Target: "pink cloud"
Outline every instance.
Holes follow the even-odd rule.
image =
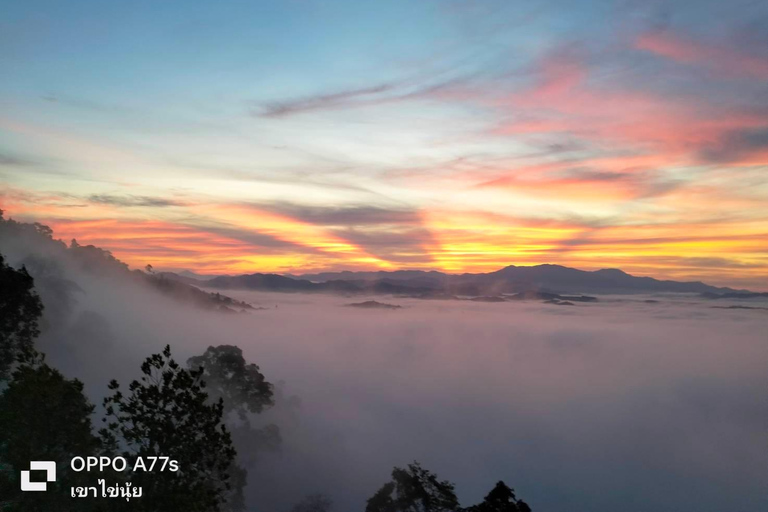
[[[768,59],[757,57],[741,52],[681,37],[665,32],[655,32],[644,34],[637,38],[634,44],[635,48],[681,63],[700,65],[714,69],[725,75],[733,75],[757,78],[768,78]]]
[[[493,131],[502,135],[541,134],[566,134],[587,140],[599,147],[611,150],[628,150],[656,156],[657,164],[700,164],[702,152],[707,146],[719,144],[732,132],[767,127],[768,123],[763,115],[731,106],[707,104],[690,98],[664,95],[633,89],[627,85],[594,80],[584,62],[572,55],[558,53],[544,57],[539,67],[538,81],[531,87],[503,98],[496,106],[511,116]],[[753,155],[742,155],[745,161],[755,162]]]

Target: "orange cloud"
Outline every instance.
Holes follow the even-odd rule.
[[[421,219],[430,236],[423,241],[423,252],[417,253],[406,267],[459,272],[492,271],[510,264],[556,263],[588,269],[617,267],[636,274],[679,279],[704,279],[720,284],[751,282],[751,288],[768,288],[768,219],[687,220],[683,217],[663,224],[650,212],[623,218],[624,225],[612,225],[576,219],[524,218],[477,211],[434,209],[422,211]],[[217,222],[209,217],[208,226],[195,226],[166,221],[113,219],[68,220],[64,219],[38,219],[54,228],[54,237],[68,240],[75,238],[82,244],[92,244],[109,250],[136,269],[150,263],[158,269],[187,269],[208,274],[354,269],[390,269],[395,267],[311,225],[239,206],[216,207]],[[268,234],[280,234],[283,238],[272,243],[248,240],[258,228]]]
[[[512,218],[489,214],[439,211],[428,215],[429,225],[439,243],[432,248],[434,258],[443,269],[455,272],[490,271],[508,264],[528,265],[546,262],[563,264],[587,269],[618,268],[641,275],[682,279],[704,279],[726,285],[730,279],[752,283],[753,287],[768,287],[768,259],[760,256],[768,253],[768,220],[722,222],[716,225],[709,222],[691,223],[679,222],[661,226],[654,224],[631,224],[620,226],[591,226],[587,223]]]
[[[325,227],[306,222],[284,215],[277,214],[265,209],[252,206],[232,204],[220,204],[203,207],[202,210],[212,218],[246,230],[251,229],[284,241],[348,261],[352,265],[366,264],[384,269],[393,268],[392,264],[367,252],[360,247],[340,237]]]
[[[160,221],[150,221],[106,219],[102,220],[55,220],[45,222],[53,228],[55,237],[66,240],[75,239],[82,245],[92,244],[110,250],[117,257],[135,267],[140,268],[149,263],[160,268],[194,268],[200,271],[211,269],[217,271],[244,266],[244,258],[254,250],[249,244],[227,237],[209,233],[186,226]]]

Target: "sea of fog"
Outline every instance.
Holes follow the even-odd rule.
[[[76,319],[65,331],[46,334],[41,341],[51,363],[84,380],[94,402],[99,402],[111,377],[126,380],[135,376],[141,359],[169,342],[178,360],[203,352],[208,345],[237,344],[280,390],[280,404],[257,421],[278,424],[284,440],[279,450],[259,452],[249,472],[247,495],[253,511],[286,512],[303,495],[320,492],[330,495],[336,512],[362,512],[366,500],[387,480],[392,467],[417,460],[441,477],[455,482],[462,505],[475,504],[501,478],[538,512],[756,511],[768,508],[768,310],[712,308],[736,304],[681,296],[610,296],[596,303],[561,306],[530,302],[485,303],[376,297],[380,301],[402,305],[399,310],[361,309],[343,306],[366,299],[339,296],[234,292],[229,294],[265,308],[248,314],[203,313],[131,286],[103,281],[80,282]]]

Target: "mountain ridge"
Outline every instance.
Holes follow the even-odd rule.
[[[582,293],[615,294],[650,293],[659,292],[711,294],[752,293],[748,291],[709,285],[699,281],[673,281],[631,275],[620,269],[611,268],[588,271],[552,264],[543,264],[530,266],[509,265],[493,272],[452,274],[432,270],[358,271],[347,271],[283,275],[266,273],[219,276],[201,281],[185,276],[179,278],[202,287],[222,289],[240,289],[289,292],[364,293],[422,296],[432,294],[475,296],[485,296],[536,291],[540,292],[578,294]]]

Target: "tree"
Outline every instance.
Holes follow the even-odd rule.
[[[178,462],[179,470],[147,473],[139,472],[131,475],[131,483],[143,487],[144,497],[129,504],[132,511],[173,512],[180,510],[187,512],[215,512],[221,510],[230,488],[230,469],[236,455],[230,435],[222,420],[224,408],[221,399],[211,405],[204,390],[203,369],[188,370],[183,368],[172,359],[170,347],[166,346],[162,354],[155,354],[146,359],[140,368],[144,376],[130,384],[128,397],[123,395],[114,379],[108,387],[114,393],[104,400],[107,426],[100,432],[106,443],[115,450],[122,450],[123,456],[130,461],[151,456],[167,456]]]
[[[81,476],[68,471],[68,464],[60,464],[56,482],[50,482],[48,493],[21,493],[18,479],[21,471],[29,469],[28,464],[34,460],[68,462],[74,456],[86,456],[96,453],[101,443],[92,433],[91,416],[94,408],[84,396],[82,381],[67,379],[58,371],[45,364],[43,355],[33,350],[34,340],[39,334],[38,322],[43,310],[42,304],[34,289],[34,281],[23,266],[19,271],[8,266],[0,254],[0,378],[7,379],[13,363],[18,363],[0,397],[0,506],[3,511],[36,512],[53,512],[72,509],[68,489],[82,480]]]
[[[8,265],[0,253],[0,380],[7,379],[12,366],[19,356],[25,354],[29,355],[33,350],[34,340],[40,333],[38,322],[42,314],[43,306],[38,296],[34,290],[34,281],[24,267],[17,270]]]
[[[93,274],[107,275],[111,273],[123,273],[129,270],[128,265],[114,257],[111,252],[92,245],[82,245],[72,238],[69,249],[69,254],[80,264],[81,268],[86,269]]]
[[[274,405],[273,392],[273,385],[267,381],[256,364],[247,364],[239,347],[228,345],[221,345],[216,347],[210,346],[203,355],[190,358],[187,363],[192,370],[202,370],[209,397],[213,400],[223,399],[225,415],[234,410],[242,421],[246,421],[248,412],[259,413],[265,408]]]
[[[460,507],[454,491],[454,485],[447,481],[440,481],[435,474],[421,467],[418,462],[414,462],[405,469],[395,467],[392,472],[392,480],[384,485],[367,501],[366,512],[456,512]]]
[[[266,408],[274,405],[274,386],[266,380],[256,364],[247,364],[239,347],[228,345],[221,345],[216,347],[209,346],[204,354],[190,358],[187,363],[191,371],[203,371],[202,375],[210,401],[222,400],[225,421],[233,411],[239,420],[236,424],[230,423],[231,432],[236,445],[247,458],[241,458],[229,468],[232,475],[231,489],[227,497],[229,511],[238,512],[245,509],[243,491],[247,481],[247,471],[244,466],[251,464],[255,455],[261,449],[278,447],[282,439],[277,425],[268,425],[259,429],[253,428],[248,417],[248,413],[260,413]]]
[[[34,284],[35,290],[44,306],[45,314],[40,323],[41,330],[49,329],[53,331],[55,327],[64,326],[73,314],[77,301],[76,294],[85,292],[78,284],[66,277],[66,272],[57,258],[46,255],[29,254],[21,262],[28,273],[34,277]]]
[[[0,511],[45,512],[69,511],[74,507],[70,497],[70,487],[79,485],[85,476],[69,471],[69,461],[75,456],[87,456],[97,453],[100,447],[99,439],[93,435],[90,417],[94,408],[83,395],[83,385],[80,381],[65,379],[61,373],[45,364],[42,355],[35,354],[26,358],[14,372],[8,386],[0,396],[0,465],[8,469],[0,474]],[[58,461],[57,481],[50,483],[47,493],[21,493],[18,479],[21,470],[28,470],[30,461]],[[79,510],[94,504],[77,503]]]
[[[513,490],[500,480],[480,504],[467,508],[466,512],[531,512],[530,507],[523,501],[517,499]]]

